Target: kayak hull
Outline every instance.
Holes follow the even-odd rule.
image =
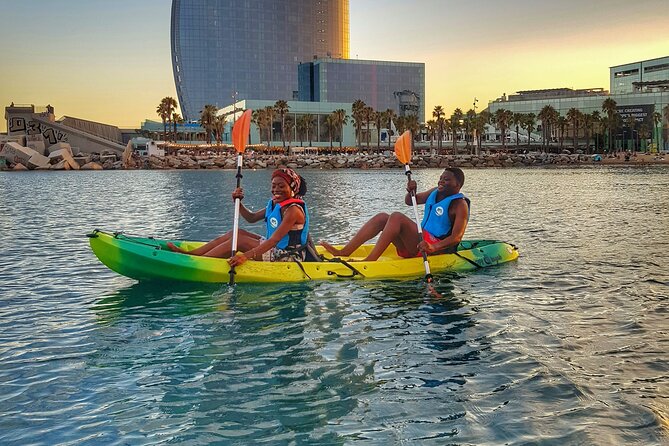
[[[176,281],[225,283],[229,281],[229,266],[226,259],[187,255],[170,251],[166,245],[168,241],[189,251],[204,243],[200,242],[133,237],[118,233],[110,233],[96,230],[88,236],[91,248],[100,261],[110,269],[124,276],[141,281]],[[425,274],[422,257],[407,259],[398,256],[392,245],[384,252],[380,259],[374,262],[355,261],[365,257],[374,245],[362,245],[352,256],[341,259],[334,259],[319,246],[319,252],[329,258],[322,262],[268,262],[248,261],[236,268],[235,283],[265,283],[300,282],[312,280],[360,279],[376,280],[420,277]],[[516,247],[507,243],[489,240],[471,240],[461,242],[457,253],[429,256],[429,261],[432,273],[451,271],[463,272],[497,265],[515,260],[519,255]]]

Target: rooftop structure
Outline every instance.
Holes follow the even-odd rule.
[[[376,110],[392,109],[400,115],[416,114],[422,122],[425,115],[424,107],[425,89],[425,63],[418,63],[349,59],[350,60],[323,58],[300,64],[298,68],[299,76],[299,101],[306,101],[351,103],[360,99]]]
[[[610,67],[610,88],[612,94],[621,94],[658,91],[669,91],[669,56]]]

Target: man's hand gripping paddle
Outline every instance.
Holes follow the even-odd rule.
[[[411,180],[411,173],[409,165],[411,160],[411,131],[405,131],[397,140],[395,144],[395,153],[399,161],[405,165],[405,173],[409,181]],[[415,193],[412,189],[411,194],[412,202],[417,229],[422,241],[422,228],[419,220]],[[431,283],[433,279],[426,253],[422,251],[422,256],[426,274],[425,279],[427,283]]]

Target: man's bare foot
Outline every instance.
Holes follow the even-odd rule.
[[[343,252],[343,250],[338,249],[333,246],[330,244],[324,241],[320,241],[319,243],[326,251],[335,256],[349,255]]]
[[[185,254],[189,253],[185,250],[181,248],[176,246],[175,244],[171,242],[167,242],[167,245],[168,249],[174,252]]]

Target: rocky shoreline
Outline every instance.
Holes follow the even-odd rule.
[[[639,165],[662,164],[669,165],[669,156],[642,154],[626,158],[622,156],[597,159],[593,155],[536,153],[524,154],[514,154],[497,153],[476,155],[413,155],[412,166],[418,168],[443,168],[447,167],[478,168],[554,167],[561,166],[594,165]],[[83,155],[72,157],[70,162],[58,161],[48,166],[37,167],[30,170],[150,170],[185,169],[193,170],[204,169],[236,169],[236,154],[230,153],[225,155],[180,155],[139,157],[134,156],[122,161],[120,156],[110,154],[96,155]],[[378,154],[296,155],[284,155],[248,153],[244,157],[244,169],[262,169],[283,166],[294,168],[339,169],[374,169],[401,168],[402,166],[392,153]],[[0,165],[0,170],[29,170],[22,163]],[[73,162],[78,165],[72,167]]]

